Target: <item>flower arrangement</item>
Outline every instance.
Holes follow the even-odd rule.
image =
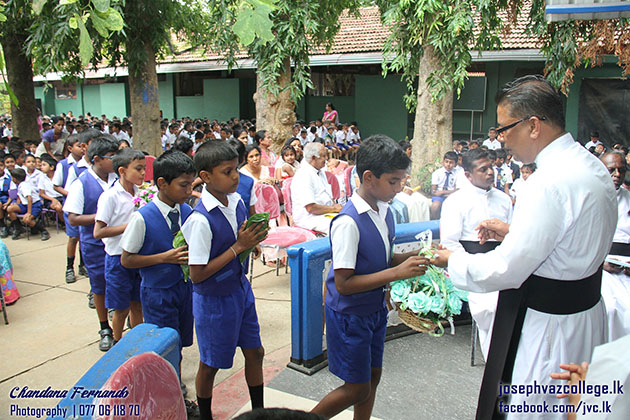
[[[441,268],[429,265],[424,275],[408,279],[396,281],[390,284],[390,299],[397,307],[401,320],[410,328],[436,336],[441,336],[445,332],[441,320],[447,320],[452,323],[452,316],[460,314],[462,307],[462,301],[468,301],[468,293],[454,287],[447,272]],[[429,240],[424,242],[418,255],[432,258],[434,254],[430,246],[432,237],[428,231]],[[419,236],[427,236],[426,231]]]
[[[133,199],[134,205],[136,208],[140,208],[147,204],[151,201],[158,192],[157,186],[151,184],[147,182],[143,183],[138,189],[138,193]]]

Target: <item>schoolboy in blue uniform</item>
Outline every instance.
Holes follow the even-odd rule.
[[[181,348],[191,346],[193,341],[192,288],[190,279],[185,279],[180,265],[188,264],[186,247],[173,248],[173,239],[193,210],[185,203],[192,193],[192,186],[196,172],[191,158],[179,151],[169,150],[156,159],[153,164],[154,181],[159,190],[157,197],[133,214],[125,230],[120,244],[122,248],[121,263],[126,268],[139,270],[141,277],[140,296],[144,321],[162,327],[171,327],[179,333],[180,341],[180,375],[181,373]]]
[[[4,156],[4,152],[0,151],[0,238],[4,238],[8,237],[9,233],[5,220],[5,212],[12,200],[9,196],[9,190],[18,188],[12,181],[10,172],[5,171]]]
[[[354,404],[354,420],[370,419],[381,372],[387,316],[385,302],[385,286],[392,281],[409,278],[423,274],[429,261],[413,252],[392,255],[394,232],[394,220],[387,204],[402,189],[410,159],[394,140],[382,135],[376,135],[367,139],[357,151],[357,172],[362,184],[331,224],[332,266],[326,282],[327,292],[325,306],[329,370],[346,383],[329,393],[312,411],[328,419]]]
[[[125,321],[129,315],[131,329],[143,321],[140,299],[140,275],[137,269],[128,269],[122,266],[120,262],[122,251],[120,242],[127,225],[135,211],[134,198],[137,194],[138,188],[144,181],[146,167],[144,154],[139,150],[128,148],[124,148],[113,157],[113,170],[120,178],[111,188],[103,193],[99,198],[95,220],[94,237],[102,240],[105,245],[105,272],[106,290],[105,303],[107,308],[115,310],[112,321],[114,344],[121,339]]]
[[[219,369],[232,368],[236,347],[241,347],[245,360],[245,374],[253,409],[263,407],[263,379],[262,364],[264,353],[260,338],[259,327],[252,290],[246,278],[244,266],[239,259],[239,253],[258,245],[266,236],[268,230],[258,223],[245,228],[248,212],[240,196],[236,191],[239,183],[238,154],[227,142],[213,141],[201,145],[194,157],[195,166],[205,184],[200,201],[182,229],[189,248],[189,262],[191,278],[193,283],[193,311],[200,354],[200,362],[196,380],[197,398],[201,420],[212,419],[211,408],[212,390],[215,376]]]
[[[81,251],[87,270],[96,310],[100,325],[100,336],[99,349],[106,352],[113,344],[113,333],[109,325],[107,310],[105,306],[105,295],[106,287],[104,275],[105,251],[103,242],[99,239],[94,238],[93,233],[98,200],[101,194],[112,186],[116,178],[112,168],[113,155],[118,151],[118,143],[113,136],[102,134],[91,141],[88,151],[88,158],[92,163],[92,167],[81,174],[77,180],[70,186],[63,210],[68,213],[68,219],[71,224],[79,227]]]
[[[67,197],[68,191],[70,184],[68,181],[70,171],[74,171],[80,175],[82,171],[87,169],[89,165],[82,166],[83,169],[78,169],[74,167],[77,162],[83,160],[84,153],[84,149],[79,142],[79,135],[70,135],[66,141],[66,145],[69,155],[57,163],[54,176],[52,180],[56,191]],[[64,212],[65,233],[68,237],[67,248],[67,264],[65,276],[66,283],[72,283],[76,282],[76,278],[74,270],[74,264],[77,246],[79,242],[79,234],[78,227],[71,225],[68,220],[68,215]],[[87,151],[87,143],[85,143],[85,148]]]

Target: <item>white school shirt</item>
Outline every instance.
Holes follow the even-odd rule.
[[[492,140],[489,138],[482,143],[482,146],[486,146],[489,150],[494,150],[501,149],[501,142],[496,139],[494,140]]]
[[[437,185],[437,191],[454,190],[456,186],[456,173],[454,169],[450,171],[450,175],[448,180],[448,184],[446,184],[447,172],[445,168],[441,167],[432,173],[432,185]]]
[[[458,242],[462,240],[479,242],[478,233],[475,229],[482,221],[493,218],[497,218],[509,224],[512,218],[512,202],[508,195],[492,187],[487,191],[470,184],[468,187],[461,188],[443,201],[440,223],[440,236],[441,244],[450,250],[463,250],[463,246]]]
[[[359,229],[354,219],[347,215],[340,215],[332,225],[330,234],[332,246],[332,255],[335,269],[355,269],[360,236]],[[388,235],[389,231],[385,220],[389,206],[386,202],[377,201],[378,212],[372,209],[370,205],[358,194],[354,194],[350,199],[356,208],[358,214],[367,213],[379,232],[384,244],[388,260],[391,252]]]
[[[454,286],[470,291],[481,292],[518,288],[532,273],[544,277],[559,280],[576,280],[590,276],[598,270],[610,248],[617,221],[617,205],[616,194],[608,171],[602,162],[573,140],[567,132],[540,151],[535,159],[538,170],[528,178],[528,185],[517,200],[509,232],[497,248],[487,253],[474,255],[459,251],[454,252],[449,259],[448,270]],[[554,315],[527,309],[513,369],[512,384],[532,384],[534,380],[543,385],[554,383],[548,374],[561,363],[589,361],[594,347],[606,341],[606,310],[602,300],[593,307],[577,314],[565,315]],[[534,394],[527,397],[523,395],[513,395],[510,403],[559,404],[555,395]],[[539,417],[546,419],[562,419],[563,413]],[[508,418],[529,418],[510,414]]]
[[[11,190],[15,190],[17,189],[17,185],[13,182],[12,177],[9,171],[5,168],[3,175],[0,178],[0,186],[3,184],[5,179],[10,179],[9,191]]]
[[[45,195],[54,198],[59,198],[64,196],[58,192],[54,189],[54,185],[52,180],[47,175],[43,174],[38,179],[37,191],[44,190]]]
[[[211,251],[213,235],[208,219],[202,214],[194,210],[182,227],[182,232],[187,243],[189,252],[188,256],[190,265],[206,265],[209,261]],[[204,188],[201,194],[201,201],[205,209],[209,212],[216,207],[218,207],[229,223],[236,239],[239,227],[237,223],[236,209],[241,197],[238,193],[232,193],[227,195],[228,205],[225,206]]]
[[[349,141],[354,143],[358,143],[360,138],[360,132],[357,132],[356,134],[351,130],[349,130],[347,137]]]
[[[320,217],[317,215],[312,215],[306,210],[305,206],[313,203],[322,205],[331,206],[333,205],[332,189],[327,179],[323,169],[317,171],[309,162],[303,161],[298,171],[296,171],[291,184],[291,195],[294,221],[296,225],[301,226],[310,219]]]
[[[618,219],[615,233],[613,238],[613,242],[624,243],[630,243],[630,191],[620,186],[617,190],[618,214]]]
[[[103,222],[109,227],[127,224],[130,220],[136,209],[133,200],[138,191],[138,187],[134,185],[134,194],[132,195],[124,189],[119,179],[110,189],[103,192],[99,198],[95,220]],[[112,237],[102,238],[105,248],[105,252],[109,255],[122,255],[122,248],[120,244],[122,238],[122,234]]]
[[[39,184],[39,178],[44,175],[42,172],[37,169],[35,169],[32,174],[29,174],[27,170],[26,172],[25,170],[26,174],[25,182],[29,182],[33,190],[39,192],[38,186]]]
[[[55,172],[52,179],[53,184],[57,186],[65,187],[63,178],[64,177],[63,170],[63,166],[59,161],[55,168]],[[70,165],[68,171],[68,177],[71,170],[72,170],[72,166],[76,161],[71,153],[67,158],[68,165]]]
[[[63,211],[67,213],[73,213],[79,215],[84,214],[84,199],[83,182],[73,182],[68,189],[68,195],[64,203]],[[92,168],[87,169],[88,175],[94,177],[104,191],[107,191],[117,179],[116,175],[113,173],[108,174],[108,180],[104,181],[96,174]]]
[[[24,181],[19,184],[17,189],[18,191],[18,197],[21,204],[26,205],[28,204],[27,198],[30,196],[32,197],[32,203],[34,204],[40,200],[39,191],[34,188],[29,182]]]
[[[317,129],[317,133],[316,133],[318,137],[323,138],[327,133],[327,129],[322,125]]]
[[[595,142],[594,142],[591,140],[589,140],[584,146],[587,150],[591,148],[589,147],[594,147],[598,145],[599,144],[603,144],[602,142],[598,140]]]
[[[338,130],[335,134],[335,139],[337,144],[346,144],[346,133],[342,130]]]
[[[143,246],[146,231],[146,227],[144,219],[140,213],[137,211],[133,213],[125,231],[122,236],[120,243],[121,248],[131,254],[137,254]],[[173,208],[159,199],[158,195],[155,195],[152,201],[155,204],[165,220],[169,228],[171,227],[171,222],[167,215],[172,211],[176,209],[179,213],[180,220],[179,222],[180,228],[182,225],[182,215],[180,206],[177,202]]]
[[[71,167],[69,169],[67,178],[66,183],[64,187],[64,189],[69,190],[69,188],[78,177],[77,178],[76,172],[74,168],[74,166],[79,167],[84,167],[89,168],[92,166],[83,158],[80,159],[80,160]]]

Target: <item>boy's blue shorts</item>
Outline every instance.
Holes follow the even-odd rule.
[[[9,196],[7,195],[0,195],[0,203],[4,204],[9,200]]]
[[[105,277],[106,285],[105,304],[107,308],[122,310],[129,308],[131,301],[140,302],[140,290],[141,278],[138,269],[129,269],[121,265],[121,255],[112,255],[106,254],[105,263]]]
[[[68,213],[64,212],[64,216],[65,230],[67,236],[73,238],[78,238],[79,236],[79,231],[78,226],[72,226],[69,221],[68,218]]]
[[[443,203],[443,202],[445,198],[446,197],[440,196],[432,196],[432,202],[437,202],[435,201],[442,203]]]
[[[106,285],[104,272],[105,266],[105,260],[106,254],[104,249],[104,245],[97,245],[86,243],[81,243],[80,249],[83,259],[84,264],[87,269],[92,293],[102,295],[106,295]]]
[[[336,144],[336,147],[342,150],[347,150],[349,147],[343,144],[338,144],[340,143]]]
[[[368,383],[371,379],[371,368],[382,368],[387,318],[387,312],[385,308],[377,312],[367,315],[359,315],[339,313],[330,308],[326,304],[326,338],[328,353],[329,371],[346,382],[353,383]]]
[[[180,339],[180,348],[191,346],[193,342],[192,290],[192,285],[191,281],[185,282],[179,280],[175,286],[168,288],[158,288],[141,286],[140,291],[144,322],[154,324],[160,327],[169,327],[174,329],[179,333]]]
[[[38,217],[42,210],[42,201],[40,200],[32,204],[32,206],[31,215],[34,217]],[[27,213],[28,207],[27,205],[23,204],[18,204],[19,210],[18,214],[22,215]]]
[[[329,149],[333,149],[333,146],[329,145],[325,145],[325,148]]]
[[[245,280],[233,294],[226,296],[210,296],[193,293],[193,312],[201,362],[210,367],[222,369],[232,368],[236,347],[248,349],[258,349],[261,345],[260,330],[255,307],[254,296],[249,282]]]

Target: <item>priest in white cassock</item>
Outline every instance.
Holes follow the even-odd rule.
[[[604,263],[604,269],[602,281],[602,293],[608,314],[608,324],[609,342],[630,334],[630,268],[625,268],[619,264],[615,264],[614,259],[630,263],[630,192],[621,186],[626,173],[626,160],[621,152],[610,152],[603,155],[601,159],[608,169],[617,192],[618,214],[617,225],[609,255],[608,262]]]
[[[567,414],[554,413],[554,405],[566,403],[550,393],[510,394],[507,401],[499,397],[499,385],[544,385],[562,383],[549,377],[560,363],[590,361],[594,347],[607,341],[606,311],[601,295],[602,265],[610,247],[617,222],[617,201],[614,187],[609,174],[602,162],[577,143],[566,130],[562,96],[541,76],[525,76],[505,85],[496,96],[499,138],[518,160],[526,163],[535,162],[538,169],[530,178],[516,205],[511,225],[492,219],[480,225],[481,243],[490,238],[503,241],[495,250],[482,254],[470,254],[463,251],[441,250],[433,261],[436,265],[447,266],[454,286],[476,292],[500,291],[487,362],[484,372],[477,409],[477,419],[502,418],[506,410],[516,410],[517,405],[538,405],[547,412],[534,415],[511,413],[506,418],[565,419]]]
[[[512,213],[512,202],[509,196],[503,192],[493,187],[494,179],[493,163],[489,158],[488,151],[481,149],[473,149],[463,154],[463,171],[469,182],[446,199],[443,204],[440,222],[440,237],[441,245],[451,251],[465,251],[472,254],[489,252],[497,247],[501,243],[492,238],[483,244],[479,242],[477,227],[485,220],[496,218],[505,223],[511,223]],[[484,293],[470,292],[468,301],[471,314],[478,327],[480,347],[486,360],[490,343],[490,337],[498,296],[498,291]]]

